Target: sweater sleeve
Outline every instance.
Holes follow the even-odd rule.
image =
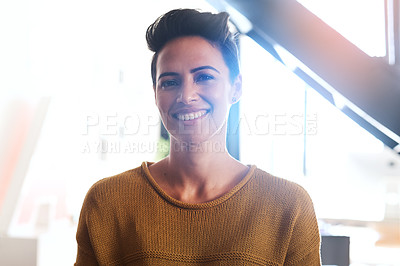
[[[89,233],[88,224],[89,208],[93,207],[90,198],[90,190],[85,198],[81,211],[77,231],[76,238],[78,246],[77,255],[76,261],[74,265],[77,266],[86,266],[99,265],[96,259],[94,251],[91,243]]]
[[[318,224],[312,201],[307,192],[301,187],[299,187],[299,193],[297,201],[297,207],[295,211],[293,231],[292,231],[287,254],[284,265],[308,265],[312,266],[317,265],[321,265],[320,252],[320,238]]]

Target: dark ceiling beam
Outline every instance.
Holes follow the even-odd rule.
[[[359,118],[368,120],[367,124],[373,124],[375,129],[392,140],[391,149],[399,143],[400,135],[400,74],[397,68],[388,64],[383,58],[376,58],[370,57],[338,33],[316,16],[296,1],[292,0],[249,0],[245,1],[235,0],[220,1],[216,0],[208,1],[218,8],[224,5],[232,7],[249,20],[253,27],[250,33],[259,37],[263,37],[264,41],[281,46],[305,65],[304,71],[312,76],[314,80],[321,80],[320,85],[334,94],[338,93],[351,103],[345,108],[351,108],[352,112],[346,113],[356,113]]]

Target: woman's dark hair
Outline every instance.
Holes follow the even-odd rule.
[[[148,48],[155,53],[153,56],[151,64],[151,72],[154,88],[156,84],[156,66],[158,55],[167,42],[179,37],[190,36],[201,36],[220,49],[224,60],[229,69],[231,83],[233,82],[239,73],[239,66],[238,49],[236,43],[236,36],[229,29],[228,21],[229,17],[229,13],[223,12],[216,14],[208,12],[200,12],[194,9],[176,9],[170,11],[156,19],[156,21],[147,28],[146,37]]]

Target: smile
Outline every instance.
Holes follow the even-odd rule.
[[[175,116],[179,119],[178,120],[184,121],[193,120],[199,118],[203,116],[208,112],[204,110],[196,112],[195,112],[183,114],[178,114]]]

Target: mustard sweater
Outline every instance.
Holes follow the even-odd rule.
[[[300,186],[294,183],[271,175],[253,166],[243,180],[224,196],[209,202],[197,204],[184,203],[168,196],[157,184],[148,170],[148,163],[144,162],[140,167],[115,176],[100,180],[91,187],[87,194],[82,207],[77,233],[78,251],[75,265],[237,265],[320,265],[320,236],[312,202],[306,191]]]

